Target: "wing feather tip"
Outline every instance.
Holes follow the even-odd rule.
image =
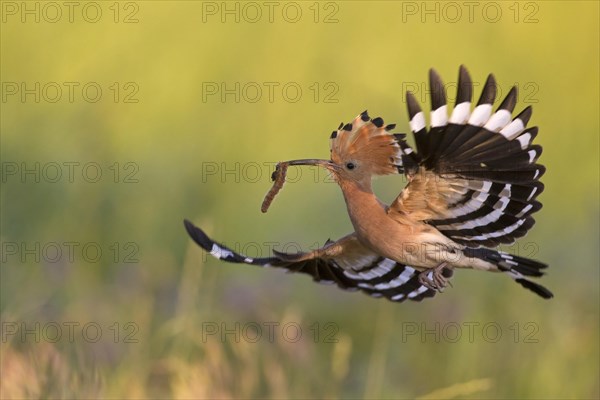
[[[198,244],[202,248],[207,251],[211,251],[212,247],[214,243],[205,233],[205,232],[196,226],[190,221],[188,219],[184,219],[184,225],[187,232],[194,242]]]

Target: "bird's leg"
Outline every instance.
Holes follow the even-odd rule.
[[[443,271],[447,266],[447,262],[443,262],[432,270],[426,270],[421,272],[418,276],[419,283],[424,286],[432,290],[436,290],[440,292],[447,286],[449,282],[447,278],[443,275]],[[432,272],[432,280],[428,276],[429,272]]]

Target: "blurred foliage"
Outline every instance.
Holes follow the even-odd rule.
[[[599,398],[599,385],[599,5],[594,1],[499,2],[499,20],[485,3],[477,3],[472,19],[462,3],[460,16],[441,2],[298,2],[302,16],[296,24],[285,20],[295,18],[289,3],[278,3],[270,23],[265,3],[259,21],[243,2],[98,2],[102,12],[99,22],[86,22],[81,13],[86,3],[80,3],[70,23],[66,7],[58,21],[43,2],[3,2],[1,35],[1,153],[3,172],[1,199],[1,397],[125,398],[350,397],[381,398]],[[452,290],[419,304],[395,304],[314,284],[306,277],[221,263],[208,257],[188,239],[181,222],[187,216],[219,240],[264,256],[272,242],[308,248],[345,234],[351,229],[339,189],[307,169],[283,190],[266,216],[259,211],[273,162],[285,159],[328,156],[328,133],[366,108],[407,131],[404,90],[417,87],[420,100],[425,103],[427,70],[434,66],[447,82],[455,82],[459,64],[466,64],[478,85],[493,71],[504,94],[515,83],[521,92],[520,106],[532,105],[546,164],[544,207],[531,234],[508,249],[549,262],[551,268],[542,282],[556,293],[552,301],[544,301],[500,276],[464,271],[456,275]],[[251,327],[292,322],[303,328],[299,341],[283,340],[279,330],[274,340],[235,340],[235,335],[206,335],[208,327]],[[36,183],[35,175],[9,175],[9,168],[34,168],[37,161],[41,170],[53,163],[80,162],[70,183],[65,166],[56,183],[48,168]],[[73,259],[42,254],[39,261],[26,250],[57,242],[65,251],[64,242],[78,242]],[[405,183],[400,177],[385,177],[375,183],[382,200],[391,201]],[[247,86],[238,103],[233,95],[208,95],[206,90],[220,84]],[[103,90],[99,102],[86,101],[80,89],[92,81]],[[40,100],[10,92],[24,81],[29,89],[40,81]],[[103,330],[97,343],[82,338],[82,326],[97,323]],[[93,243],[104,251],[99,262],[81,252],[84,244]],[[481,327],[491,322],[503,330],[496,342],[483,334]],[[97,182],[86,182],[94,170],[81,170],[87,163],[98,163],[103,174]],[[303,90],[297,102],[281,90],[289,82]],[[20,6],[34,8],[40,6],[41,22],[26,14],[22,23]],[[53,322],[63,327],[61,340],[51,343]],[[43,334],[12,332],[14,325],[35,331],[37,322]],[[69,340],[64,323],[77,323],[74,340]],[[54,94],[52,82],[63,88],[62,97],[53,103]],[[329,321],[338,342],[325,341]],[[240,9],[240,22],[220,8]],[[77,82],[72,102],[64,82]],[[264,83],[275,82],[273,102]],[[477,327],[472,341],[465,322]],[[458,341],[450,329],[463,327]],[[256,86],[262,89],[262,97],[253,101]]]

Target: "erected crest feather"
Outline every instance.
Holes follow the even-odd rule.
[[[392,124],[384,126],[384,120],[379,117],[371,119],[366,110],[349,123],[341,124],[339,129],[331,136],[331,160],[337,164],[342,165],[350,161],[357,161],[369,169],[370,173],[376,175],[393,174],[403,172],[402,147],[399,142],[404,142],[404,137],[390,132],[396,125]]]

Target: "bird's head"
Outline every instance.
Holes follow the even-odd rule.
[[[350,123],[346,124],[342,123],[337,130],[332,132],[330,146],[331,156],[330,160],[311,159],[290,161],[288,165],[319,165],[329,170],[341,186],[347,183],[355,183],[364,188],[369,188],[372,176],[398,173],[402,167],[401,150],[400,146],[403,141],[405,135],[389,133],[396,125],[385,125],[381,118],[371,119],[365,110]]]

